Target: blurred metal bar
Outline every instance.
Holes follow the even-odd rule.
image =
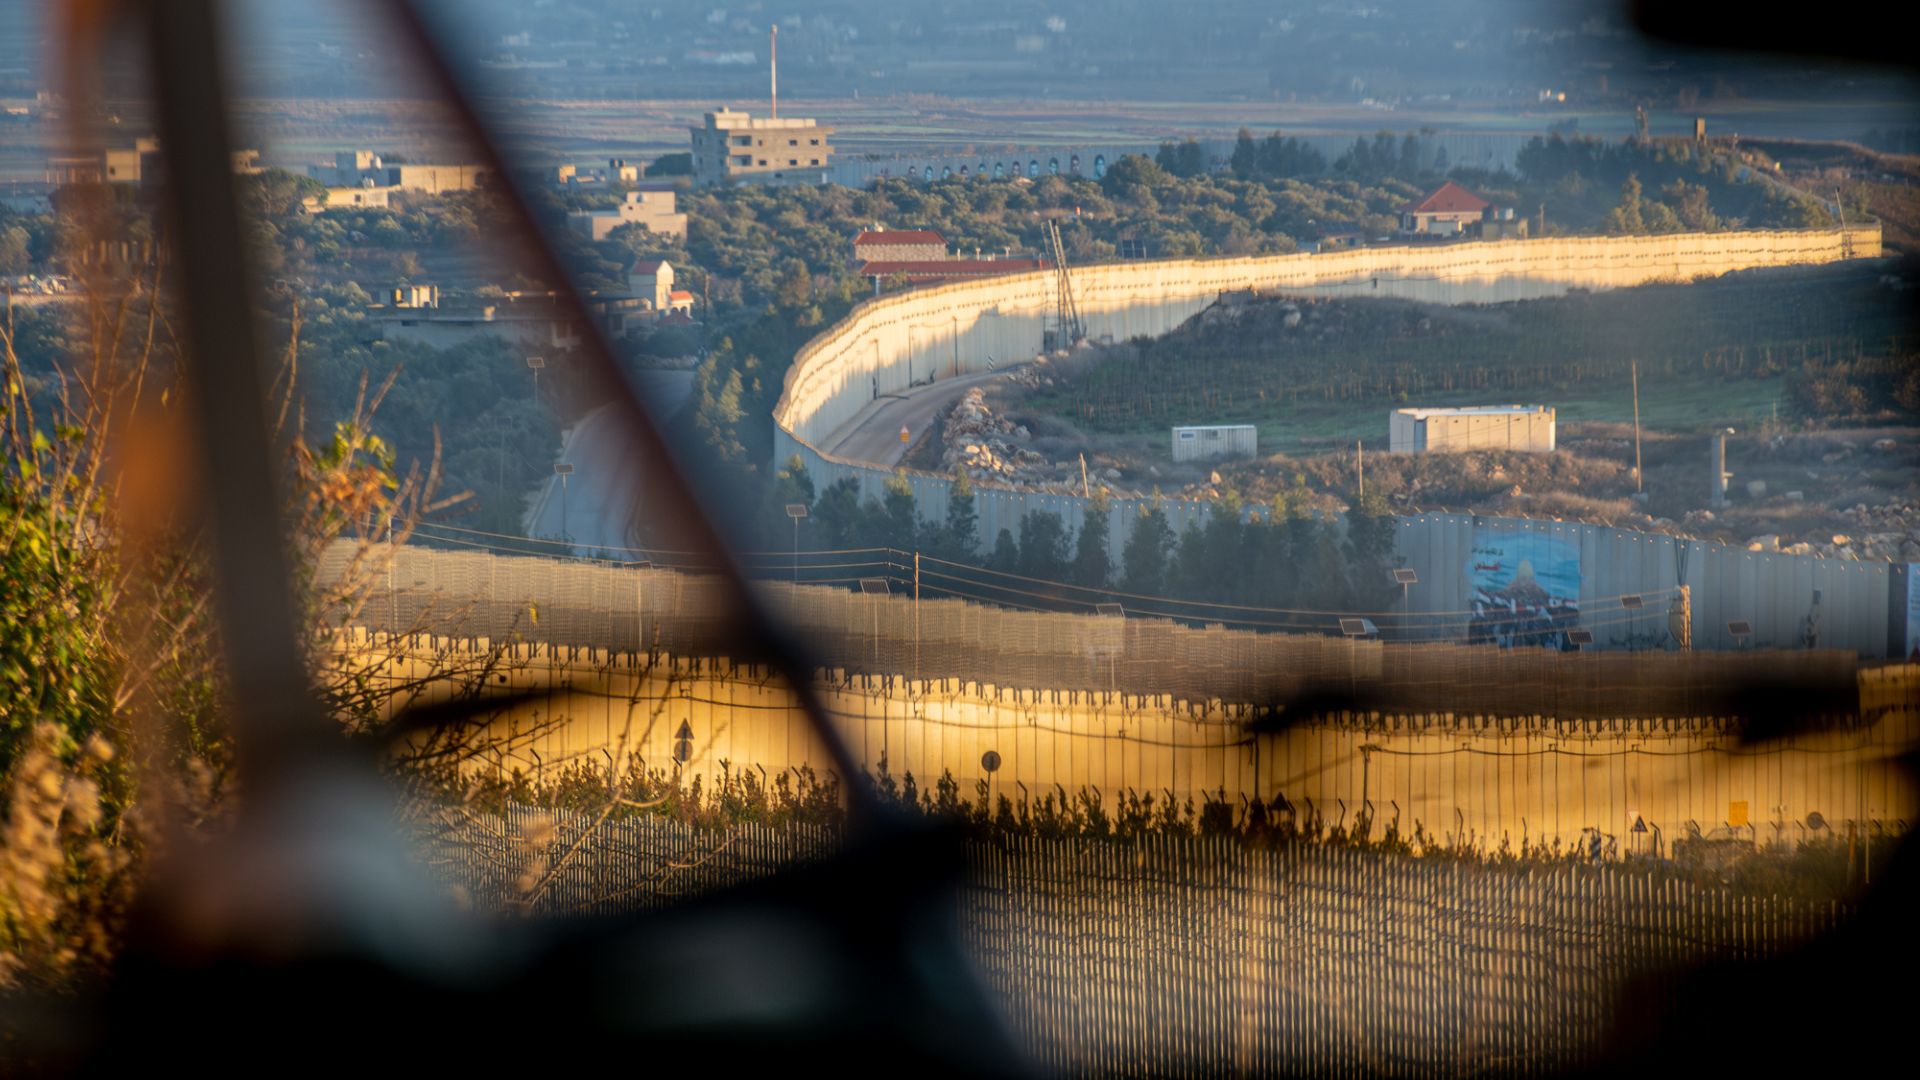
[[[292,576],[272,469],[277,460],[266,413],[255,305],[233,171],[221,28],[211,0],[148,0],[143,11],[161,146],[166,167],[165,202],[188,353],[183,373],[197,421],[203,493],[215,551],[215,592],[238,748],[243,770],[287,764],[294,742],[322,743],[327,723],[308,686],[291,588]]]
[[[867,820],[881,812],[856,757],[831,720],[813,685],[814,664],[800,639],[788,633],[750,587],[735,553],[743,547],[724,538],[713,498],[703,496],[692,482],[689,457],[676,449],[620,371],[604,327],[593,317],[559,256],[558,247],[534,214],[522,167],[510,159],[481,111],[475,76],[452,61],[443,40],[449,36],[428,2],[406,0],[390,5],[402,35],[485,164],[492,171],[511,211],[529,276],[546,281],[557,291],[569,317],[583,329],[580,361],[569,373],[585,382],[591,400],[609,402],[635,442],[639,460],[660,463],[662,511],[684,530],[687,544],[715,552],[739,637],[741,658],[766,662],[779,672],[832,755],[835,768],[844,779],[852,820]]]

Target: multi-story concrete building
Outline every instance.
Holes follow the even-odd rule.
[[[391,186],[365,186],[328,187],[323,194],[307,197],[302,203],[308,214],[321,213],[332,210],[344,210],[382,208],[389,206],[391,193],[396,189]]]
[[[623,202],[610,209],[568,213],[568,226],[592,242],[606,239],[614,230],[628,224],[638,224],[654,234],[683,239],[687,232],[687,214],[676,212],[676,192],[671,183],[656,182],[643,185],[627,193]]]
[[[777,183],[826,183],[832,150],[830,140],[833,130],[807,118],[752,118],[747,113],[724,108],[705,115],[704,126],[690,128],[693,174],[697,185],[710,186],[744,182]]]
[[[531,350],[566,350],[580,345],[584,328],[574,319],[573,310],[552,293],[503,293],[498,295],[457,297],[443,303],[437,288],[430,285],[404,285],[393,288],[384,302],[367,308],[368,319],[381,340],[418,342],[443,349],[483,337],[494,337]],[[629,316],[641,314],[631,296],[590,296],[585,299],[589,317],[611,336],[618,337],[627,332]]]
[[[420,191],[431,194],[465,191],[488,185],[492,182],[492,171],[488,166],[469,164],[432,164],[386,163],[378,153],[370,150],[337,151],[333,165],[312,165],[307,168],[310,175],[331,187],[385,187]]]
[[[49,187],[99,183],[146,185],[158,182],[162,172],[162,159],[158,139],[154,137],[139,137],[129,146],[106,147],[97,153],[49,157],[43,178]],[[231,159],[235,174],[251,174],[261,172],[258,149],[240,149],[232,152]]]

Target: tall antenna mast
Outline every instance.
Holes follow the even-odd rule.
[[[770,77],[771,99],[771,118],[777,118],[777,23],[770,26]]]

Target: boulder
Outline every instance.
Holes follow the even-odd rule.
[[[1776,534],[1765,534],[1751,539],[1746,546],[1749,551],[1759,551],[1774,552],[1780,550],[1780,537]]]
[[[1852,538],[1845,534],[1834,534],[1831,539],[1831,543],[1837,547],[1847,546],[1852,543]]]
[[[1767,486],[1764,480],[1754,480],[1748,482],[1746,485],[1747,492],[1750,497],[1756,499],[1765,498],[1767,491]]]

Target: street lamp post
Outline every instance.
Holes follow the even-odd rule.
[[[554,465],[554,473],[560,478],[562,485],[562,526],[561,533],[563,541],[571,553],[572,545],[567,522],[567,511],[568,479],[575,469],[571,463],[561,462]]]
[[[1410,585],[1418,583],[1417,573],[1411,568],[1402,567],[1393,569],[1393,576],[1396,582],[1402,586],[1403,596],[1403,606],[1402,610],[1403,624],[1403,630],[1411,624],[1410,591]]]
[[[808,506],[804,503],[790,503],[785,506],[786,513],[792,519],[794,531],[793,562],[793,581],[797,586],[798,576],[798,531],[802,520],[808,517],[809,513]]]
[[[538,390],[538,381],[540,372],[546,365],[544,357],[538,356],[527,356],[525,360],[526,365],[532,374],[533,386],[533,398],[536,405],[539,401]]]

